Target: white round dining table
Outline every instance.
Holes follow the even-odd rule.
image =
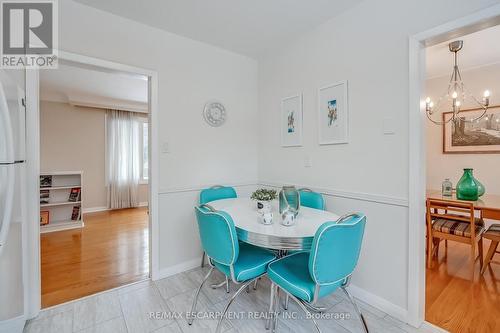
[[[249,198],[234,198],[214,201],[209,203],[214,209],[223,211],[229,214],[232,218],[235,225],[239,240],[254,245],[276,250],[310,250],[315,233],[322,224],[329,221],[335,221],[340,217],[332,212],[301,206],[294,225],[290,226],[285,226],[281,224],[281,216],[279,212],[277,199],[271,202],[273,217],[273,223],[269,225],[263,224],[255,201]]]

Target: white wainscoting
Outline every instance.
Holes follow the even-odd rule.
[[[305,185],[295,185],[299,187],[306,187],[324,194],[327,209],[339,214],[355,211],[364,212],[367,216],[367,224],[361,257],[351,284],[350,289],[356,297],[402,321],[407,322],[408,315],[407,304],[407,290],[407,264],[408,240],[406,236],[400,239],[386,239],[387,230],[396,229],[396,234],[408,235],[408,199],[369,194],[316,188]],[[197,203],[200,190],[209,187],[201,185],[187,188],[165,189],[159,194],[160,220],[160,263],[159,278],[167,277],[200,266],[202,252],[193,208]],[[234,184],[239,196],[248,197],[257,187],[282,187],[277,183],[265,181]],[[394,253],[402,254],[395,257]],[[174,255],[161,255],[169,253]],[[393,277],[387,280],[387,276]]]
[[[214,185],[199,185],[191,187],[182,188],[164,189],[159,192],[159,232],[160,236],[159,241],[159,271],[158,278],[161,279],[197,267],[201,264],[201,259],[202,251],[199,237],[197,224],[194,213],[194,207],[199,203],[199,192],[203,189]],[[258,186],[256,181],[251,182],[237,183],[224,183],[224,185],[234,187],[239,197],[248,197]]]

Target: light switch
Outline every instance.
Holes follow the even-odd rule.
[[[394,118],[386,117],[387,118],[383,118],[383,134],[386,135],[391,135],[395,134],[396,130],[396,124]]]
[[[312,167],[312,160],[310,156],[306,156],[304,159],[304,167],[306,167],[307,168]]]
[[[164,153],[170,153],[170,147],[168,142],[163,142],[161,148],[161,152]]]

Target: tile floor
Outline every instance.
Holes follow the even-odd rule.
[[[221,274],[215,271],[200,295],[197,310],[207,318],[196,319],[191,327],[183,316],[174,318],[163,315],[169,313],[182,314],[189,310],[194,293],[207,270],[199,268],[154,282],[148,280],[43,310],[36,318],[27,323],[24,332],[63,333],[69,332],[96,333],[148,332],[165,333],[214,332],[217,323],[215,319],[209,318],[209,314],[223,309],[227,300],[237,288],[233,284],[229,295],[223,288],[213,290],[208,286],[223,279]],[[228,333],[265,332],[265,319],[258,317],[268,309],[270,281],[264,278],[260,281],[257,291],[252,289],[250,293],[243,292],[231,306],[233,317],[225,321],[223,331]],[[363,331],[351,305],[339,291],[320,302],[329,308],[328,313],[338,314],[338,318],[320,319],[319,324],[323,332],[355,333]],[[366,304],[359,302],[368,324],[371,333],[431,332],[431,330],[413,328]],[[305,318],[296,305],[290,301],[289,318],[280,318],[277,332],[314,332],[314,324]],[[150,313],[154,313],[158,316],[152,319]]]

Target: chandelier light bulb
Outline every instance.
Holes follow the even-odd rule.
[[[458,54],[463,46],[463,41],[459,40],[456,40],[449,43],[449,51],[454,54],[453,68],[448,86],[444,94],[439,97],[438,102],[435,107],[429,96],[425,100],[425,106],[427,118],[436,125],[442,125],[460,119],[466,122],[473,123],[477,122],[485,117],[490,104],[490,96],[491,94],[489,90],[485,90],[479,99],[469,94],[466,90],[460,71],[458,64]],[[461,108],[467,97],[465,96],[471,96],[471,102],[475,103],[482,111],[480,115],[470,118],[464,117]],[[451,112],[451,116],[441,121],[433,119],[432,115],[438,113]],[[446,103],[442,103],[442,101],[446,101]],[[446,107],[446,111],[442,109]]]

